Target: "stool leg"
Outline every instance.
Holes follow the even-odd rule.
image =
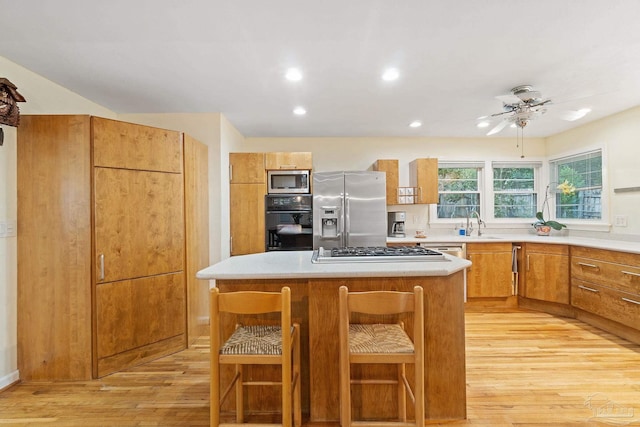
[[[406,387],[404,381],[406,374],[405,364],[397,364],[398,386],[398,407],[399,419],[405,423],[407,419],[406,410]]]
[[[283,359],[289,359],[287,360],[283,360],[282,367],[282,427],[291,427],[292,423],[292,372],[291,353],[287,355],[283,355]]]
[[[294,403],[293,407],[294,415],[294,423],[295,427],[299,427],[302,425],[301,408],[301,376],[300,335],[299,326],[295,324],[294,329],[295,336],[294,345],[293,361],[295,382],[293,392],[293,399]]]
[[[215,355],[211,359],[211,377],[210,392],[211,396],[210,401],[210,423],[212,427],[218,427],[220,423],[220,368],[219,364]]]
[[[236,423],[244,423],[244,395],[243,382],[244,366],[240,364],[236,364],[235,367],[238,375],[238,379],[235,384],[236,404]]]
[[[351,381],[349,357],[348,354],[341,353],[340,356],[340,423],[342,427],[351,427]]]

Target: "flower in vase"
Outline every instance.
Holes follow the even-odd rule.
[[[548,212],[549,208],[548,201],[550,195],[548,191],[551,185],[550,183],[546,188],[545,193],[545,199],[542,205],[542,209],[536,213],[536,217],[537,221],[532,224],[536,229],[540,229],[544,227],[551,227],[556,230],[561,230],[562,228],[566,228],[566,225],[553,220],[545,220],[544,215],[545,207]],[[559,184],[556,188],[561,191],[565,195],[570,195],[575,193],[576,189],[574,185],[565,180],[565,181]],[[547,228],[546,232],[547,234],[550,230]]]

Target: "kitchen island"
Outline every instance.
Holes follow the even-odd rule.
[[[232,257],[198,272],[197,277],[204,280],[213,280],[221,292],[244,290],[278,291],[282,286],[290,286],[292,293],[292,319],[301,325],[303,411],[311,422],[337,422],[339,418],[338,294],[338,288],[344,284],[352,291],[385,290],[411,291],[415,285],[423,286],[425,298],[425,395],[426,417],[428,421],[466,419],[465,335],[464,328],[464,269],[471,265],[470,261],[446,255],[444,260],[412,262],[362,262],[331,264],[311,264],[312,251],[293,251],[289,252],[272,252]],[[354,388],[354,417],[392,417],[396,412],[395,386],[370,386]],[[276,392],[253,393],[248,404],[253,408],[258,407],[267,411],[279,409],[279,399]],[[249,320],[229,317],[224,326],[229,332],[239,320]],[[359,373],[364,379],[372,368],[366,366]],[[403,320],[407,326],[412,325],[407,316]],[[393,371],[386,370],[381,373],[393,375]]]

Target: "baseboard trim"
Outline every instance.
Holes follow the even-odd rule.
[[[0,392],[1,392],[13,385],[19,382],[20,378],[19,377],[19,371],[17,370],[13,372],[6,375],[2,377],[0,377]]]

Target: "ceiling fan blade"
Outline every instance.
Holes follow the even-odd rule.
[[[511,111],[506,111],[498,113],[495,113],[490,116],[491,117],[496,117],[501,116],[507,114],[513,113],[513,110],[509,110]]]
[[[546,99],[546,100],[532,104],[528,105],[532,108],[542,106],[547,104],[553,101],[550,99]]]
[[[522,101],[518,96],[511,94],[507,95],[503,95],[497,96],[495,98],[507,105],[516,104],[520,104]]]
[[[499,123],[486,134],[488,136],[495,134],[499,132],[506,127],[506,126],[509,122],[510,121],[505,119]]]

